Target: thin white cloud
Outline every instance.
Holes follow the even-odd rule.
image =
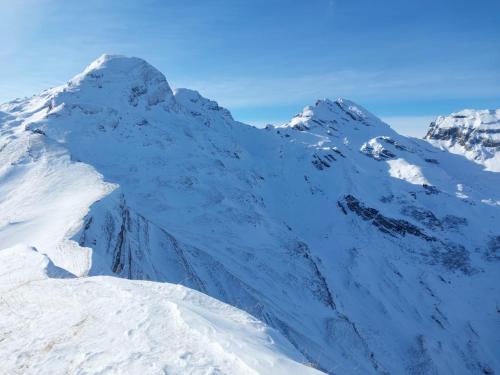
[[[205,96],[213,98],[223,105],[232,108],[238,108],[294,104],[300,102],[306,104],[316,99],[327,97],[332,98],[345,97],[360,101],[371,100],[418,100],[426,100],[443,97],[452,98],[500,96],[500,87],[494,83],[500,81],[500,74],[493,76],[482,76],[480,72],[473,74],[460,74],[454,73],[452,78],[449,72],[444,71],[436,72],[425,72],[383,71],[377,72],[344,70],[328,73],[286,77],[257,78],[253,77],[214,77],[209,80],[180,80],[172,82],[174,87],[190,87],[198,90]]]

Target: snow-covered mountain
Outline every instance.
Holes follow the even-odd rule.
[[[44,280],[44,291],[55,287],[58,298],[64,299],[63,286],[80,291],[86,280],[94,285],[88,293],[106,299],[108,288],[131,289],[133,295],[166,288],[144,304],[159,298],[177,298],[167,285],[115,281],[102,275],[182,284],[243,310],[278,331],[295,348],[291,360],[306,363],[328,373],[396,373],[492,373],[499,370],[500,252],[500,174],[483,172],[482,167],[462,157],[439,150],[425,141],[403,137],[362,107],[345,99],[318,101],[283,126],[258,129],[235,121],[227,110],[190,89],[171,90],[163,74],[141,59],[104,55],[68,83],[28,99],[17,100],[0,106],[0,249],[11,248],[5,259],[15,259],[19,242],[37,249],[58,269],[76,276],[99,276],[74,280]],[[278,360],[286,353],[280,344],[271,349]],[[50,349],[47,361],[58,361]],[[0,342],[0,356],[2,344],[10,347],[12,339]],[[104,285],[102,294],[95,290],[100,282]],[[31,363],[23,357],[15,365]],[[221,335],[231,336],[230,328]]]
[[[428,132],[425,137],[429,141],[436,146],[456,154],[460,154],[464,155],[469,159],[485,166],[488,171],[500,172],[500,109],[494,110],[465,110],[446,116],[441,116],[431,123]]]

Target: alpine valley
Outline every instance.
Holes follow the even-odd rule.
[[[235,121],[227,109],[189,89],[172,90],[163,74],[140,58],[103,55],[66,84],[26,99],[18,99],[0,106],[0,367],[2,373],[157,374],[491,374],[500,372],[500,174],[499,111],[462,111],[432,123],[426,140],[404,137],[362,107],[346,99],[319,100],[285,124],[260,129]]]

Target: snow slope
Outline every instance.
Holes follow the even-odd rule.
[[[45,374],[75,373],[126,374],[255,374],[259,373],[288,374],[320,374],[315,370],[300,364],[305,359],[278,333],[244,312],[207,296],[179,285],[165,284],[106,277],[72,278],[56,267],[44,256],[31,247],[18,246],[0,251],[0,353],[2,373]]]
[[[467,109],[447,116],[441,116],[431,123],[425,138],[434,145],[447,150],[453,153],[465,155],[467,158],[485,166],[487,170],[500,172],[500,109],[492,110],[471,110]]]
[[[0,155],[3,159],[0,187],[11,194],[0,197],[0,249],[24,242],[48,256],[55,266],[76,275],[109,276],[183,284],[243,310],[280,332],[307,361],[325,372],[342,374],[393,373],[487,373],[499,369],[498,320],[500,288],[497,282],[500,272],[500,175],[483,171],[482,167],[459,156],[435,148],[425,141],[403,137],[362,107],[347,100],[320,100],[282,126],[257,129],[235,121],[227,110],[190,89],[171,90],[164,76],[141,59],[104,55],[67,84],[28,98],[1,105]]]

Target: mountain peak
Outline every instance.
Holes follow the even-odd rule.
[[[108,103],[111,101],[120,102],[124,99],[134,106],[136,106],[142,101],[145,105],[152,106],[169,100],[174,97],[172,91],[165,77],[161,72],[144,60],[136,57],[130,57],[119,55],[104,54],[87,66],[84,71],[73,78],[67,85],[70,90],[82,93],[86,93],[90,90],[92,96],[96,97],[96,91],[101,91],[97,96],[102,98],[104,103]]]
[[[106,66],[111,63],[112,64],[132,65],[138,63],[148,63],[144,60],[136,57],[129,57],[124,55],[114,54],[107,54],[103,54],[88,65],[85,71],[89,71],[99,69]]]
[[[343,125],[349,123],[360,123],[367,126],[387,127],[387,124],[383,123],[380,119],[361,106],[352,101],[343,98],[339,98],[333,101],[327,98],[317,100],[314,105],[305,107],[302,112],[296,115],[291,121],[284,125],[284,127],[292,127],[300,130],[319,129],[338,128],[337,124]]]
[[[82,73],[79,74],[71,81],[83,78],[96,72],[110,72],[107,74],[113,74],[117,75],[122,74],[127,74],[135,71],[149,74],[153,76],[158,76],[165,79],[164,75],[146,61],[137,57],[131,57],[115,54],[103,54],[87,66]]]
[[[429,139],[441,139],[446,133],[445,129],[460,129],[464,131],[468,128],[468,132],[477,131],[482,129],[481,133],[486,133],[492,130],[500,128],[500,109],[489,110],[487,109],[481,110],[465,109],[460,111],[452,113],[447,116],[439,116],[435,121],[431,123],[428,134],[425,137]]]
[[[228,120],[233,121],[232,115],[226,108],[220,107],[217,102],[206,98],[201,95],[198,91],[190,89],[183,88],[179,88],[174,90],[174,95],[176,102],[184,107],[190,111],[192,115],[197,116],[203,114],[208,115],[212,114],[224,118]]]

